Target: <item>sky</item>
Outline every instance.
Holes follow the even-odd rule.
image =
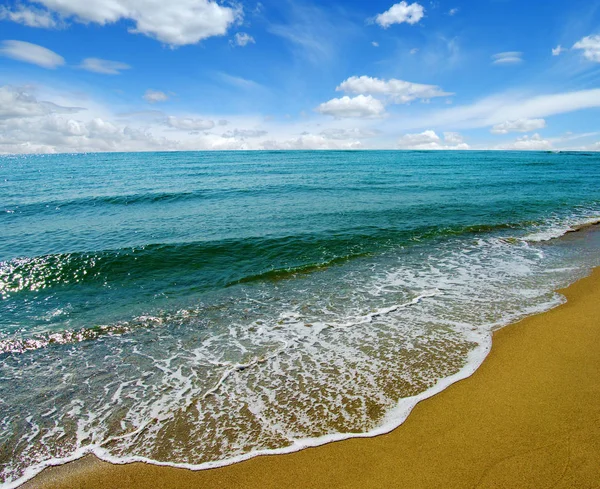
[[[170,0],[0,0],[0,154],[123,151],[290,149],[458,149],[571,150],[600,151],[600,0],[443,0],[410,2],[389,0]]]

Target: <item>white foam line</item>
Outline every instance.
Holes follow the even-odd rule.
[[[203,396],[203,398],[205,398],[213,394],[218,391],[220,387],[223,383],[229,376],[230,374],[236,370],[236,368],[231,368],[224,373],[214,387],[208,390]]]
[[[122,458],[113,457],[99,445],[94,446],[82,447],[68,457],[50,460],[27,469],[22,477],[5,485],[3,489],[14,489],[34,477],[46,467],[57,466],[74,461],[86,455],[91,454],[106,462],[119,465],[137,462],[147,463],[153,465],[173,467],[197,471],[217,468],[235,464],[259,456],[285,454],[299,451],[306,448],[324,445],[332,442],[355,438],[369,438],[389,433],[404,423],[410,413],[418,403],[439,393],[451,385],[472,375],[486,358],[491,348],[491,335],[479,337],[480,345],[469,354],[469,361],[460,371],[449,377],[440,380],[431,388],[418,395],[401,399],[395,408],[388,413],[382,425],[368,432],[360,433],[341,433],[319,437],[294,440],[290,446],[278,449],[271,449],[259,450],[220,461],[215,461],[198,464],[179,463],[156,461],[145,457],[137,456]]]
[[[600,217],[596,216],[583,219],[571,224],[566,223],[562,223],[542,231],[535,232],[519,239],[526,242],[544,242],[559,238],[582,227],[600,223]]]
[[[27,468],[23,476],[16,480],[5,484],[2,489],[13,489],[34,477],[47,467],[62,465],[76,460],[88,454],[93,454],[100,459],[113,464],[124,464],[136,462],[142,462],[155,465],[189,469],[195,471],[221,467],[240,462],[257,456],[283,454],[350,438],[367,438],[387,433],[399,426],[403,423],[417,403],[436,394],[455,382],[471,375],[481,363],[489,351],[489,347],[484,340],[481,344],[484,352],[474,365],[469,363],[455,375],[438,381],[436,385],[419,395],[400,400],[397,406],[386,417],[386,421],[379,427],[366,433],[343,433],[312,438],[294,440],[290,446],[278,449],[259,450],[223,460],[196,464],[192,464],[156,461],[145,457],[135,456],[120,458],[112,456],[102,447],[111,442],[120,439],[133,437],[146,429],[156,418],[151,419],[132,432],[119,436],[111,437],[97,445],[89,445],[78,449],[68,457],[52,459]],[[214,394],[232,373],[272,359],[286,350],[289,346],[287,342],[282,342],[284,347],[265,358],[259,357],[245,364],[232,364],[228,362],[214,362],[222,366],[232,366],[222,376],[215,386],[205,393],[203,397]],[[395,305],[365,315],[362,322],[370,322],[372,318],[417,304],[424,298],[435,296],[441,294],[438,289],[430,291],[425,291],[407,303]]]
[[[491,350],[492,342],[492,332],[484,335],[473,333],[473,339],[479,341],[479,346],[469,353],[466,365],[456,373],[448,377],[438,380],[436,384],[418,395],[400,399],[396,406],[385,417],[381,425],[367,432],[361,433],[342,433],[313,438],[297,439],[289,446],[284,448],[259,450],[222,460],[195,464],[156,461],[146,457],[136,456],[121,458],[111,456],[101,445],[96,445],[81,447],[68,457],[52,459],[27,468],[21,478],[4,484],[1,489],[15,489],[38,474],[46,468],[65,464],[79,459],[91,453],[101,460],[117,465],[121,465],[137,462],[141,462],[153,465],[180,468],[196,471],[218,468],[227,466],[260,456],[292,453],[307,448],[320,446],[333,442],[356,438],[369,438],[389,433],[404,423],[407,418],[417,404],[422,401],[438,394],[453,384],[469,377],[479,368]],[[423,298],[437,295],[439,290],[424,293],[407,303],[396,306],[390,306],[395,310],[415,304]],[[546,311],[560,304],[554,303]],[[134,433],[146,427],[144,425]],[[536,313],[544,312],[538,309]],[[370,314],[377,316],[378,312]],[[108,440],[101,444],[107,444]]]
[[[275,352],[267,357],[258,357],[251,361],[245,364],[232,364],[228,362],[226,363],[217,363],[217,365],[224,366],[230,366],[231,368],[224,373],[220,379],[213,388],[209,389],[203,396],[203,399],[213,394],[218,391],[223,383],[233,372],[243,370],[250,367],[258,364],[263,363],[277,356],[283,352],[288,346],[287,342],[283,341],[284,345],[281,349]]]
[[[444,294],[438,289],[428,291],[424,291],[419,295],[406,303],[394,305],[384,308],[378,310],[360,317],[353,321],[341,324],[337,323],[325,323],[327,326],[335,328],[346,327],[358,324],[370,323],[375,318],[381,316],[418,304],[422,299]]]

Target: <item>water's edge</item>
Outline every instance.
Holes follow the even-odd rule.
[[[546,313],[567,303],[566,297],[555,290],[556,302],[544,309],[534,310],[493,329],[489,335],[479,337],[480,345],[469,353],[466,365],[455,374],[439,380],[434,386],[415,396],[401,399],[396,406],[386,416],[383,424],[372,430],[362,433],[350,433],[327,435],[321,437],[301,439],[297,440],[290,446],[278,449],[260,450],[218,461],[208,462],[200,464],[192,464],[156,461],[145,457],[135,456],[124,458],[113,457],[100,447],[88,447],[75,452],[72,456],[59,459],[54,459],[29,468],[21,478],[5,485],[3,489],[16,489],[37,476],[47,468],[61,466],[75,461],[89,455],[93,455],[102,461],[116,465],[122,465],[139,462],[153,465],[199,471],[224,467],[248,460],[260,456],[279,455],[292,453],[308,448],[318,447],[329,443],[358,438],[371,438],[390,433],[403,424],[417,404],[439,394],[452,385],[473,375],[483,363],[491,351],[494,333],[499,330],[519,323],[528,318]],[[559,289],[564,290],[569,288],[576,283],[590,276],[594,270],[600,270],[600,266],[586,270],[584,274]]]

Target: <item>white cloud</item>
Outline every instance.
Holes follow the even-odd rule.
[[[84,109],[77,107],[65,107],[49,102],[39,101],[32,95],[22,88],[4,86],[0,88],[0,120],[16,118],[24,118],[35,117],[59,113],[61,114],[78,112]]]
[[[552,48],[552,55],[554,56],[558,56],[562,53],[568,50],[564,48],[560,45],[559,44],[556,48]]]
[[[167,94],[161,91],[156,90],[148,89],[145,93],[143,97],[147,102],[152,103],[162,102],[167,101],[169,97],[168,96]]]
[[[579,148],[580,150],[589,151],[595,151],[600,152],[600,141],[599,141],[592,144],[584,146]]]
[[[103,74],[115,75],[120,74],[122,70],[126,70],[131,68],[129,65],[121,62],[107,60],[96,58],[87,58],[82,61],[79,67],[82,69],[93,72]]]
[[[241,32],[237,32],[239,33],[236,33],[233,40],[232,41],[232,45],[237,46],[243,47],[251,43],[251,44],[255,44],[255,39],[250,35],[246,33]]]
[[[45,68],[54,69],[65,64],[64,58],[56,53],[48,49],[38,45],[27,42],[14,40],[7,40],[1,42],[0,49],[0,55],[21,61],[37,65]]]
[[[46,28],[56,28],[60,25],[51,13],[45,10],[33,7],[26,7],[22,5],[17,5],[16,9],[12,10],[4,6],[0,6],[0,20],[8,20],[31,27]]]
[[[412,25],[417,23],[424,17],[424,7],[415,2],[409,5],[406,1],[402,1],[396,4],[395,4],[386,12],[379,14],[375,17],[375,22],[385,29],[394,24],[408,23]]]
[[[426,150],[465,150],[470,149],[469,145],[464,142],[462,137],[459,133],[453,132],[445,132],[443,141],[433,130],[427,130],[421,133],[411,134],[406,134],[399,138],[397,146],[401,149]]]
[[[235,130],[224,133],[222,137],[233,138],[240,138],[244,139],[247,138],[257,138],[262,137],[268,134],[268,132],[264,130],[246,130],[242,129],[242,130],[235,129]]]
[[[398,119],[398,127],[404,129],[447,126],[458,129],[484,127],[520,119],[532,119],[543,118],[558,114],[573,112],[579,110],[600,107],[600,89],[591,89],[572,92],[532,96],[511,92],[498,94],[479,100],[472,104],[441,109],[419,117],[412,117],[406,120]]]
[[[371,46],[375,47],[379,47],[379,43],[374,41],[370,43],[373,45]]]
[[[86,110],[78,107],[66,107],[52,102],[39,100],[22,88],[0,86],[0,153],[26,153],[37,152],[46,153],[84,151],[132,151],[175,147],[175,143],[154,137],[150,133],[127,126],[119,126],[100,117],[90,116]],[[77,113],[77,116],[68,115]],[[79,117],[88,118],[84,120]]]
[[[457,8],[453,8],[449,10],[448,15],[452,16],[456,15],[459,11],[459,9]]]
[[[529,132],[546,127],[546,123],[544,119],[517,119],[519,120],[507,121],[494,125],[490,131],[492,134],[506,134],[512,132]]]
[[[382,95],[385,96],[395,103],[407,103],[417,99],[428,99],[436,97],[454,95],[443,91],[438,86],[413,83],[396,79],[384,80],[366,76],[357,77],[353,76],[341,83],[336,89],[336,91],[343,91],[347,93],[360,94]]]
[[[459,145],[464,143],[464,140],[461,134],[457,132],[444,132],[444,139],[446,143],[453,145]]]
[[[499,146],[497,149],[516,150],[548,150],[552,149],[552,143],[549,141],[544,139],[537,133],[531,136],[527,135],[517,138],[515,142]]]
[[[412,49],[408,52],[412,55],[416,54],[419,50],[418,48],[414,48]]]
[[[52,114],[46,117],[25,119],[16,119],[0,122],[0,153],[43,152],[47,153],[66,152],[109,151],[139,151],[157,149],[177,149],[176,143],[162,138],[156,138],[149,132],[127,126],[121,127],[100,118],[84,121],[66,118]]]
[[[88,95],[75,92],[54,91],[38,86],[32,94],[23,88],[0,86],[0,153],[38,153],[116,151],[226,150],[275,149],[349,149],[362,147],[360,141],[353,139],[338,139],[313,132],[322,130],[323,121],[316,123],[305,119],[300,121],[283,124],[281,120],[265,121],[263,116],[231,116],[230,124],[234,127],[249,129],[235,129],[219,136],[205,130],[228,123],[216,115],[204,118],[193,114],[183,116],[168,116],[159,111],[136,111],[123,114],[114,114],[104,106],[93,101]],[[262,139],[268,132],[271,136],[267,142]],[[86,109],[75,106],[85,102]],[[357,134],[351,131],[347,135]]]
[[[199,119],[190,117],[184,117],[168,116],[165,123],[168,127],[189,131],[200,131],[209,130],[215,127],[214,121],[210,120]]]
[[[523,62],[522,55],[524,54],[521,52],[513,51],[511,52],[506,52],[498,53],[492,56],[493,61],[492,64],[499,65],[503,65],[518,64]]]
[[[583,56],[587,59],[591,61],[600,62],[600,35],[595,35],[582,38],[581,40],[574,44],[573,49],[583,50]]]
[[[335,98],[327,102],[320,104],[315,110],[320,113],[326,115],[330,115],[336,118],[368,118],[381,117],[385,112],[384,104],[370,95],[359,95],[352,98],[345,96],[341,98]]]
[[[330,128],[323,131],[319,134],[327,138],[337,140],[358,139],[362,139],[374,137],[378,136],[380,133],[380,131],[371,129],[359,129],[361,128],[345,129]]]
[[[569,110],[582,105],[600,103],[600,90],[529,98],[513,92],[496,96],[466,107],[438,108],[418,106],[419,112],[391,114],[384,118],[370,117],[369,113],[363,118],[326,118],[316,114],[290,118],[278,117],[267,118],[262,114],[237,115],[221,113],[196,114],[192,112],[170,115],[150,107],[142,111],[143,101],[139,99],[139,107],[132,105],[127,113],[115,113],[86,94],[74,90],[52,89],[38,85],[29,88],[0,87],[0,152],[55,152],[241,149],[316,149],[389,148],[397,147],[421,149],[469,149],[459,132],[466,127],[489,127],[508,121],[535,118],[519,112]],[[504,147],[513,149],[544,148],[546,138],[554,147],[578,149],[584,144],[574,145],[565,139],[532,137],[516,140],[509,136]],[[598,140],[597,134],[586,134],[585,145]],[[230,121],[226,129],[218,124],[226,119]]]
[[[212,0],[180,0],[174,1],[134,0],[36,0],[36,1],[65,18],[73,18],[80,23],[97,23],[101,25],[127,20],[134,22],[135,26],[128,30],[133,33],[140,33],[156,39],[172,46],[194,44],[209,37],[225,35],[230,26],[242,17],[242,9],[223,6]]]
[[[197,138],[186,143],[183,149],[218,150],[216,151],[231,150],[243,150],[258,149],[251,146],[250,144],[243,140],[239,140],[232,137],[225,137],[214,134],[203,134]]]
[[[297,138],[280,141],[265,141],[262,146],[264,149],[271,150],[313,150],[342,149],[360,149],[363,145],[358,141],[343,141],[330,139],[321,135],[306,134]]]

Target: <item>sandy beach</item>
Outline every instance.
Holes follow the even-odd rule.
[[[440,394],[419,404],[403,425],[390,434],[368,439],[353,439],[286,455],[260,457],[224,468],[197,472],[145,464],[113,465],[88,457],[60,467],[48,469],[21,487],[26,488],[134,488],[151,487],[174,488],[194,487],[219,488],[285,488],[337,487],[344,488],[433,487],[456,488],[472,487],[519,488],[600,488],[600,317],[600,272],[598,268],[588,277],[561,291],[567,298],[567,303],[546,313],[531,317],[495,332],[492,352],[472,377],[455,384]]]

